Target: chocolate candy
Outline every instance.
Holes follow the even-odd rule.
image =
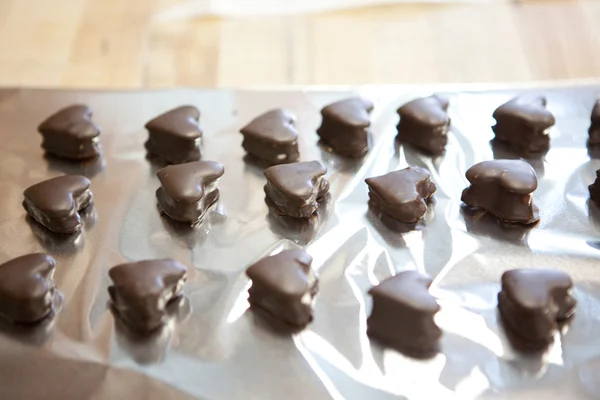
[[[359,98],[351,98],[328,105],[321,110],[322,118],[322,123],[317,132],[323,143],[329,147],[336,154],[347,157],[356,158],[361,157],[368,152],[371,134],[370,129],[371,124],[369,115],[373,108],[373,103],[365,99]]]
[[[149,156],[158,160],[159,162],[167,164],[179,164],[199,160],[201,157],[201,145],[202,131],[198,124],[200,113],[198,109],[192,106],[182,106],[169,111],[160,115],[148,122],[145,126],[149,133],[149,137],[145,144]]]
[[[447,113],[449,103],[447,99],[433,95],[428,97],[416,99],[405,104],[397,110],[400,117],[400,121],[397,127],[398,131],[397,139],[402,142],[408,143],[421,150],[430,154],[437,155],[443,153],[448,140],[447,135],[450,125],[450,119]]]
[[[200,222],[206,212],[219,198],[219,191],[216,185],[218,180],[224,173],[223,165],[213,161],[198,161],[188,163],[168,166],[159,170],[157,174],[162,186],[157,189],[156,194],[160,211],[177,221],[186,222],[193,224]]]
[[[405,271],[387,279],[371,289],[369,293],[373,300],[373,306],[371,314],[367,321],[367,334],[385,345],[414,357],[427,357],[437,352],[438,343],[442,333],[434,320],[434,316],[441,308],[428,290],[432,282],[430,278],[415,271]]]
[[[52,232],[63,234],[70,234],[79,231],[82,226],[79,211],[93,205],[93,198],[90,189],[90,181],[85,177],[77,175],[65,175],[44,181],[27,188],[24,192],[23,206],[29,215]]]
[[[537,187],[537,178],[534,170],[527,162],[520,160],[493,160],[481,162],[473,166],[465,173],[471,185],[463,191],[461,200],[471,207],[478,208],[488,211],[504,222],[511,223],[533,224],[539,221],[538,209],[533,203],[533,193]]]
[[[427,210],[427,203],[436,191],[436,185],[430,181],[430,174],[428,170],[418,167],[413,166],[398,171],[394,171],[379,177],[367,178],[365,181],[369,188],[369,205],[375,209],[383,212],[402,222],[409,223],[413,223],[421,219]]]
[[[248,154],[264,162],[268,165],[273,165],[298,161],[299,155],[297,137],[297,133],[295,127],[295,117],[290,113],[281,109],[277,109],[266,112],[253,120],[247,125],[240,130],[244,138],[242,145]]]
[[[329,190],[329,183],[325,177],[327,169],[320,161],[312,161],[310,162],[302,162],[273,166],[263,171],[268,183],[263,187],[268,198],[275,206],[282,215],[286,215],[297,218],[305,218],[311,216],[316,210],[320,201],[324,199]]]
[[[108,289],[113,309],[130,328],[141,333],[148,333],[163,326],[167,319],[167,305],[181,297],[183,286],[187,278],[187,271],[185,266],[172,259],[164,259],[160,260],[147,260],[117,265],[109,269],[109,276],[113,283]]]
[[[596,205],[600,207],[600,169],[596,171],[596,179],[593,184],[589,185],[590,200],[592,200]]]
[[[600,146],[600,99],[598,99],[595,104],[592,110],[591,117],[591,124],[589,128],[589,135],[588,146]]]
[[[60,110],[49,117],[38,126],[38,130],[42,135],[43,139],[42,144],[42,148],[48,153],[67,159],[79,160],[94,157],[100,154],[99,140],[100,130],[91,120],[92,114],[91,109],[85,105],[73,105]]]
[[[492,127],[496,140],[503,142],[514,151],[518,154],[526,156],[546,152],[549,148],[550,142],[550,138],[547,130],[555,124],[555,119],[551,112],[547,110],[546,106],[547,102],[545,97],[541,96],[523,96],[515,98],[504,104],[495,110],[493,117],[496,121],[496,125]]]
[[[55,291],[53,278],[55,266],[54,258],[42,253],[36,253],[18,257],[0,265],[0,316],[8,322],[14,324],[32,324],[38,322],[54,314],[53,302]]]
[[[570,319],[574,314],[576,302],[570,295],[573,284],[569,275],[561,271],[541,269],[515,269],[504,272],[501,279],[502,289],[498,296],[498,306],[504,327],[516,338],[521,339],[518,346],[531,349],[542,348],[551,343],[554,335],[560,324]]]
[[[246,271],[247,276],[252,280],[252,285],[248,291],[250,305],[263,311],[274,318],[295,327],[304,327],[313,320],[313,301],[318,289],[318,279],[311,267],[312,257],[303,250],[285,250],[278,254],[264,258],[249,267]]]

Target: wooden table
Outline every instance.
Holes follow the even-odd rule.
[[[181,5],[184,0],[1,0],[0,5],[0,85],[115,88],[190,86],[219,87],[269,85],[471,82],[492,82],[576,79],[600,77],[600,1],[507,2],[473,5],[400,5],[321,14],[242,19],[225,19],[201,17],[167,18],[173,8]]]

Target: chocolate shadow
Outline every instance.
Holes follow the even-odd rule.
[[[37,241],[50,253],[57,254],[74,254],[82,248],[84,243],[83,235],[81,230],[72,234],[66,235],[55,233],[49,230],[32,218],[31,216],[27,215],[25,219]]]
[[[281,320],[274,317],[269,313],[259,307],[251,306],[243,314],[250,314],[253,324],[263,329],[265,329],[278,336],[287,337],[300,332],[307,327],[302,327],[291,325]]]
[[[428,202],[426,214],[421,219],[413,223],[407,223],[399,221],[379,209],[372,206],[371,202],[369,202],[369,208],[365,215],[368,221],[374,226],[385,241],[390,245],[394,247],[405,247],[406,243],[401,235],[413,231],[422,231],[427,229],[427,222],[434,218],[434,211],[435,201],[432,197]]]
[[[427,169],[429,168],[426,164],[422,162],[423,157],[429,158],[432,164],[436,170],[439,170],[440,166],[444,159],[446,152],[439,154],[432,154],[417,148],[410,144],[399,139],[395,138],[394,141],[395,156],[399,158],[401,153],[401,149],[404,149],[404,154],[407,162],[409,166],[420,166]]]
[[[265,162],[250,154],[246,154],[243,158],[244,164],[244,170],[253,174],[262,179],[264,179],[264,170],[272,165]]]
[[[53,304],[51,312],[39,321],[32,323],[15,323],[7,320],[4,317],[0,318],[0,333],[15,340],[28,345],[41,346],[48,340],[51,335],[56,324],[56,317],[62,308],[63,300],[62,294],[56,289],[53,290]]]
[[[172,337],[176,324],[185,320],[191,313],[191,306],[189,300],[183,296],[170,302],[166,307],[167,315],[167,322],[156,330],[148,333],[141,333],[135,330],[122,319],[114,307],[109,302],[109,309],[114,318],[115,324],[116,340],[119,346],[125,350],[138,364],[151,364],[161,362],[165,357],[167,350],[170,346]]]
[[[383,353],[381,350],[388,348],[398,352],[405,356],[418,360],[427,360],[435,357],[441,350],[439,343],[433,347],[428,349],[418,349],[405,346],[401,346],[397,343],[386,342],[374,337],[368,336],[373,354],[376,353],[372,350],[379,350],[377,352]],[[376,361],[383,373],[384,371],[383,357],[380,357],[380,364]]]
[[[503,222],[493,215],[481,209],[473,208],[463,204],[461,206],[461,213],[464,219],[466,228],[469,233],[482,236],[489,237],[502,241],[518,244],[527,247],[527,236],[533,227],[538,224],[525,225],[523,224],[509,224]]]
[[[160,205],[157,204],[157,211],[159,212],[162,225],[172,238],[183,243],[190,249],[205,242],[212,227],[222,225],[228,217],[214,210],[218,207],[218,201],[209,207],[204,216],[200,222],[192,225],[188,222],[176,221],[161,211]]]
[[[331,213],[333,206],[331,199],[331,194],[327,193],[326,197],[318,203],[318,209],[309,218],[295,218],[285,215],[280,214],[274,203],[267,197],[265,197],[265,203],[267,204],[269,212],[267,218],[270,228],[273,232],[282,237],[293,241],[300,245],[305,246],[308,244],[317,236],[321,229],[320,229]]]
[[[66,174],[77,175],[81,175],[88,178],[92,178],[105,169],[105,161],[102,153],[95,157],[78,161],[61,158],[51,154],[46,153],[44,156],[49,170],[62,172]]]
[[[538,153],[532,154],[522,154],[518,152],[496,139],[493,139],[489,142],[492,150],[494,159],[522,159],[531,165],[535,171],[538,178],[539,179],[543,178],[545,171],[544,163],[545,157],[550,148]]]

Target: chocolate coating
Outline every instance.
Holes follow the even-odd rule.
[[[41,134],[43,138],[42,147],[46,152],[62,158],[78,160],[94,157],[100,154],[99,140],[100,130],[91,120],[92,112],[88,106],[84,105],[73,105],[60,110],[49,117],[38,126],[38,130]]]
[[[369,188],[369,205],[374,208],[382,211],[399,221],[409,223],[415,222],[422,218],[427,210],[427,203],[436,191],[436,187],[434,183],[430,181],[430,174],[428,170],[418,167],[413,166],[398,171],[394,171],[379,177],[367,178],[365,181]]]
[[[373,103],[368,100],[360,98],[351,98],[328,105],[321,110],[322,118],[322,123],[317,132],[323,143],[330,147],[333,152],[339,155],[347,157],[356,158],[361,157],[368,152],[370,139],[370,113],[373,108]]]
[[[373,300],[373,306],[371,314],[367,321],[367,334],[385,345],[412,356],[419,357],[427,357],[436,352],[442,332],[434,320],[434,315],[441,309],[435,299],[429,292],[429,288],[432,282],[430,278],[415,271],[405,271],[387,279],[371,289],[369,293]]]
[[[53,299],[55,292],[53,277],[55,266],[54,258],[42,253],[35,253],[18,257],[0,265],[0,317],[14,324],[30,324],[39,322],[53,313]]]
[[[596,179],[593,184],[589,185],[590,198],[596,205],[600,207],[600,169],[596,171]]]
[[[329,190],[329,183],[325,177],[328,169],[319,161],[312,161],[310,162],[301,162],[274,166],[267,168],[264,172],[267,182],[264,189],[267,196],[272,202],[281,214],[297,218],[305,218],[311,216],[316,210],[321,200],[325,198]]]
[[[177,221],[197,223],[202,219],[206,212],[219,198],[219,191],[216,185],[218,180],[224,173],[224,167],[219,163],[212,161],[198,161],[177,165],[171,165],[161,169],[156,173],[162,185],[157,189],[156,194],[160,211]]]
[[[252,281],[252,285],[248,291],[249,295],[249,301],[252,307],[259,308],[266,312],[271,316],[292,326],[303,327],[313,320],[313,301],[318,289],[318,277],[311,268],[312,258],[309,254],[302,250],[285,250],[278,254],[261,259],[246,270],[246,274]]]
[[[600,98],[595,103],[591,115],[591,124],[589,128],[589,135],[588,146],[600,146]]]
[[[415,99],[405,104],[397,110],[400,117],[400,121],[397,127],[398,131],[397,139],[402,142],[408,143],[421,150],[427,153],[436,155],[444,152],[448,140],[447,136],[450,125],[450,119],[447,113],[449,103],[447,99],[435,95],[427,97]]]
[[[504,272],[501,279],[502,288],[498,295],[498,306],[505,329],[509,330],[532,348],[537,347],[543,347],[551,343],[554,334],[558,328],[560,322],[570,319],[575,312],[576,300],[570,296],[573,283],[569,275],[561,271],[541,269],[515,269]]]
[[[27,188],[24,192],[23,206],[31,217],[51,231],[62,234],[70,234],[79,231],[82,226],[79,211],[93,204],[93,197],[90,188],[90,181],[85,177],[77,175],[65,175],[44,181]]]
[[[471,185],[462,192],[462,201],[471,207],[480,208],[489,212],[504,222],[530,224],[539,221],[538,209],[533,203],[533,193],[537,187],[537,178],[534,170],[527,162],[520,160],[493,160],[481,162],[473,166],[467,171],[466,176]]]
[[[145,126],[149,133],[149,137],[145,144],[149,156],[153,157],[164,163],[171,164],[179,164],[199,160],[201,157],[201,145],[202,131],[199,126],[200,113],[198,109],[192,106],[181,106],[160,115],[151,120]]]
[[[496,125],[492,127],[497,140],[503,142],[514,151],[519,154],[526,156],[546,152],[549,148],[550,142],[550,138],[547,130],[555,124],[555,119],[553,115],[546,107],[547,102],[545,97],[541,96],[522,96],[513,99],[497,108],[493,114],[493,117],[496,121]]]
[[[246,152],[269,165],[273,165],[298,161],[299,153],[297,139],[297,132],[295,126],[295,116],[285,110],[279,109],[274,109],[263,114],[257,117],[240,130],[244,138],[242,145]]]
[[[108,289],[113,309],[129,327],[141,333],[149,333],[165,324],[167,315],[166,308],[169,303],[181,297],[183,286],[187,278],[187,270],[185,266],[172,259],[162,259],[160,260],[147,260],[117,265],[109,269],[109,276],[113,283]]]

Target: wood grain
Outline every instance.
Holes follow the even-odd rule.
[[[185,86],[220,87],[271,85],[472,82],[523,82],[545,80],[600,78],[600,1],[527,1],[515,3],[499,2],[475,5],[400,5],[320,14],[238,19],[188,15],[172,17],[171,10],[187,2],[183,0],[55,0],[2,0],[0,4],[0,85],[102,88],[109,89]]]

